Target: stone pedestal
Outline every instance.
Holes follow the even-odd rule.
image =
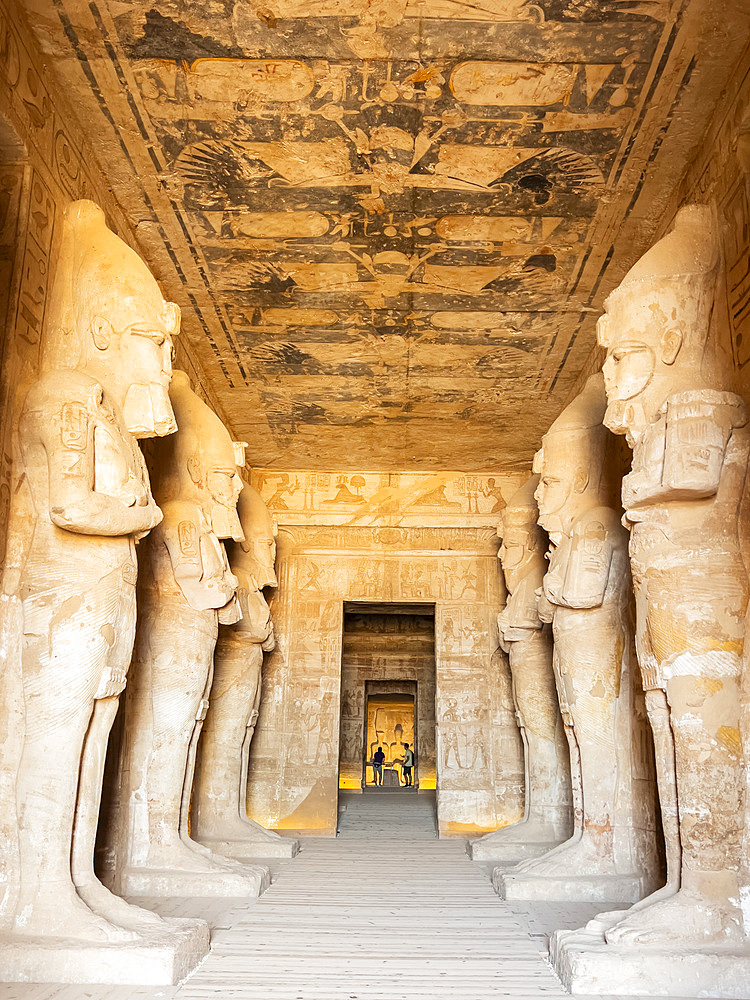
[[[540,901],[551,901],[633,903],[641,899],[646,893],[641,879],[632,875],[590,875],[568,876],[537,875],[498,868],[492,874],[493,887],[500,897],[507,900]]]
[[[247,826],[247,834],[229,839],[202,837],[200,841],[217,854],[239,860],[258,858],[293,858],[299,853],[299,841],[291,838],[286,838],[268,830],[248,819],[245,822]]]
[[[165,929],[133,942],[112,944],[87,942],[70,938],[24,938],[17,935],[0,937],[0,982],[18,982],[89,984],[102,983],[122,985],[177,985],[193,971],[210,950],[209,925],[202,920],[169,918]]]
[[[706,997],[745,1000],[750,992],[750,949],[742,951],[734,950],[667,949],[650,946],[620,946],[607,944],[599,933],[582,931],[555,931],[550,942],[550,958],[566,989],[575,994],[609,994],[614,990],[619,995],[635,996]]]
[[[119,874],[118,890],[127,896],[162,897],[182,896],[189,897],[257,897],[270,885],[270,871],[262,866],[246,865],[242,871],[218,870],[195,871],[169,868],[164,869],[127,867]]]
[[[473,861],[490,861],[508,865],[516,864],[521,861],[539,857],[547,853],[557,846],[559,841],[555,840],[535,842],[526,841],[513,843],[507,840],[492,840],[493,834],[468,843],[467,852]]]

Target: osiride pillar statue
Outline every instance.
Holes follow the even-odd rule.
[[[272,650],[275,645],[273,625],[263,589],[276,586],[274,523],[260,496],[252,486],[245,485],[239,498],[238,511],[244,539],[227,543],[231,571],[238,580],[237,597],[243,615],[237,623],[220,626],[214,661],[214,673],[208,709],[199,745],[192,815],[194,836],[199,842],[224,855],[237,858],[292,857],[298,852],[298,842],[269,831],[247,816],[246,795],[250,748],[260,706],[263,653]]]
[[[634,667],[632,592],[627,551],[627,534],[620,521],[608,452],[609,432],[602,424],[606,403],[602,374],[591,377],[580,395],[567,407],[545,435],[534,465],[541,478],[536,492],[541,524],[549,534],[551,546],[539,609],[541,618],[552,621],[555,671],[562,715],[569,743],[576,824],[571,838],[538,859],[526,861],[494,878],[497,890],[508,899],[638,900],[659,883],[660,869],[656,838],[653,787],[636,756],[638,711]]]
[[[261,866],[243,865],[214,853],[190,837],[188,821],[197,743],[208,703],[219,622],[236,623],[241,614],[235,592],[239,583],[229,567],[222,539],[243,539],[236,507],[242,484],[236,470],[234,445],[223,423],[191,389],[187,375],[176,371],[170,393],[178,424],[177,434],[154,455],[154,491],[165,516],[143,553],[139,591],[139,618],[132,682],[128,689],[117,823],[111,826],[115,832],[113,884],[124,893],[143,896],[251,896],[260,894],[269,882],[268,870]]]
[[[678,212],[673,230],[643,256],[607,300],[597,333],[607,352],[604,373],[608,401],[605,424],[625,436],[633,451],[632,470],[621,486],[637,606],[637,651],[655,744],[668,873],[667,885],[628,911],[601,914],[584,932],[558,932],[554,943],[557,968],[574,989],[597,992],[602,982],[616,982],[618,992],[744,998],[750,983],[750,911],[747,884],[747,762],[749,753],[747,648],[743,646],[749,585],[740,540],[750,441],[745,403],[732,390],[732,371],[720,346],[727,317],[722,305],[723,271],[716,219],[710,206],[692,205]]]
[[[162,521],[137,439],[171,434],[176,426],[169,398],[172,339],[179,329],[179,309],[163,299],[155,281],[137,254],[107,228],[102,210],[88,200],[67,207],[50,301],[40,377],[26,394],[19,419],[10,554],[3,585],[18,614],[20,691],[23,718],[17,748],[3,747],[3,769],[15,772],[14,801],[3,802],[4,821],[15,820],[15,836],[3,838],[0,850],[5,883],[0,894],[0,980],[71,982],[172,983],[185,976],[208,950],[208,927],[201,921],[166,921],[113,895],[94,875],[93,858],[108,738],[131,660],[136,624],[136,543]]]
[[[470,854],[474,860],[490,859],[509,863],[544,854],[572,834],[572,814],[569,755],[559,708],[553,668],[552,626],[539,617],[538,598],[546,568],[547,537],[538,523],[538,509],[534,494],[539,476],[533,476],[512,497],[503,513],[499,532],[503,540],[499,553],[508,592],[508,601],[497,619],[501,643],[508,652],[517,717],[524,744],[525,768],[525,811],[523,820],[473,841]]]

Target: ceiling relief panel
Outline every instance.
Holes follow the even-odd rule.
[[[682,36],[681,4],[660,0],[303,0],[168,0],[84,5],[73,0],[55,0],[58,14],[79,32],[78,62],[119,116],[120,141],[148,153],[152,166],[140,183],[157,186],[170,207],[160,218],[167,240],[189,247],[200,277],[201,301],[209,301],[221,324],[203,323],[206,362],[227,383],[222,391],[236,431],[250,441],[255,464],[283,468],[424,468],[505,469],[527,463],[592,345],[597,296],[616,282],[607,278],[619,230],[643,181],[643,168],[690,79],[691,55]],[[125,130],[127,114],[139,125]]]

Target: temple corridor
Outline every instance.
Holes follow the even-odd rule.
[[[603,1000],[750,1000],[750,0],[0,0],[0,1000],[561,1000],[569,994]]]
[[[495,895],[484,866],[469,862],[463,839],[436,839],[434,793],[404,794],[384,792],[376,795],[341,794],[338,838],[308,838],[296,859],[272,862],[273,884],[259,899],[251,901],[192,899],[162,901],[160,912],[174,916],[201,915],[212,925],[212,952],[186,983],[176,987],[0,985],[0,1000],[218,1000],[402,1000],[481,1000],[503,997],[525,1000],[563,1000],[567,995],[543,958],[545,929],[579,925],[601,908],[596,904],[509,903]]]

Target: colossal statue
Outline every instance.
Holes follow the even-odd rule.
[[[227,544],[231,570],[238,581],[237,596],[243,616],[237,623],[220,627],[214,660],[214,673],[208,708],[199,745],[193,800],[192,822],[195,839],[229,857],[293,857],[298,851],[298,842],[267,830],[247,817],[246,796],[249,755],[260,703],[263,652],[275,648],[274,630],[262,588],[277,586],[275,571],[275,538],[273,521],[259,494],[252,486],[244,485],[237,508],[245,540]]]
[[[633,451],[632,471],[622,482],[637,608],[637,651],[654,735],[668,867],[667,885],[627,913],[602,914],[584,933],[557,934],[556,957],[568,980],[586,984],[616,973],[620,992],[648,991],[650,983],[659,978],[659,993],[743,997],[750,981],[750,921],[741,904],[743,770],[741,732],[747,701],[742,691],[742,654],[748,584],[738,530],[750,448],[745,405],[731,390],[731,372],[720,348],[724,313],[720,306],[723,274],[716,220],[710,207],[694,205],[679,211],[673,230],[642,257],[606,301],[597,336],[607,351],[604,373],[608,402],[604,423],[616,433],[625,435]]]
[[[615,493],[607,447],[609,434],[602,424],[606,401],[601,373],[590,378],[581,394],[563,411],[545,436],[534,466],[541,476],[536,494],[540,521],[551,540],[550,562],[539,604],[540,618],[553,621],[554,660],[561,710],[570,745],[577,823],[572,838],[540,858],[523,862],[503,875],[498,869],[493,881],[506,898],[553,898],[634,901],[653,889],[659,876],[653,809],[634,754],[633,726],[631,586],[627,552],[627,538],[612,500]]]
[[[196,743],[207,706],[219,622],[230,624],[239,620],[240,612],[235,592],[237,585],[220,538],[244,538],[235,506],[243,485],[236,470],[234,445],[219,418],[193,393],[186,373],[176,371],[170,391],[179,431],[154,454],[154,492],[165,516],[143,552],[139,590],[139,616],[132,684],[128,687],[118,820],[113,826],[115,863],[112,883],[123,893],[149,896],[172,895],[257,895],[268,885],[268,871],[260,866],[245,866],[215,854],[189,837],[187,819],[191,794]]]
[[[516,861],[542,854],[569,837],[572,831],[570,769],[568,748],[560,715],[552,661],[553,647],[551,626],[540,619],[537,604],[547,564],[545,558],[547,539],[537,522],[538,508],[534,495],[539,476],[532,476],[512,497],[503,513],[499,532],[503,540],[499,553],[509,595],[505,608],[497,618],[502,646],[509,655],[515,705],[525,749],[526,791],[525,815],[522,821],[478,839],[471,846],[471,858]]]
[[[108,945],[140,945],[177,934],[193,949],[193,965],[208,948],[207,925],[168,922],[113,895],[94,876],[93,857],[107,743],[132,654],[136,622],[136,543],[162,520],[136,439],[171,434],[176,427],[168,392],[171,375],[172,338],[179,330],[179,308],[164,300],[155,281],[139,257],[107,228],[102,210],[91,201],[78,201],[67,207],[50,303],[41,375],[26,395],[20,414],[11,550],[3,587],[19,599],[22,635],[20,663],[23,719],[13,803],[5,803],[17,821],[17,836],[0,845],[7,882],[0,897],[0,977],[86,982],[110,975],[122,982],[171,981],[170,975],[154,970],[142,948],[143,968],[126,971]],[[71,938],[87,949],[71,956]],[[124,948],[122,962],[131,964],[134,953]],[[192,964],[171,971],[184,976]]]

